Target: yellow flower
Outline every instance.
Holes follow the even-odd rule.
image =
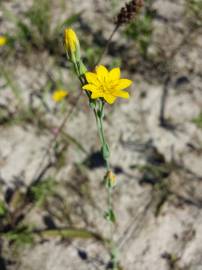
[[[121,79],[120,76],[120,69],[118,68],[114,68],[110,71],[109,71],[102,65],[98,65],[96,69],[95,73],[91,72],[86,72],[85,75],[88,84],[84,85],[82,88],[92,93],[91,96],[92,99],[100,98],[104,98],[106,102],[110,104],[114,103],[117,97],[125,98],[128,99],[129,97],[129,93],[122,90],[128,87],[132,84],[132,81],[127,79]]]
[[[52,95],[52,99],[56,102],[59,102],[65,98],[68,94],[69,93],[65,90],[61,89],[57,89],[57,91],[56,89]]]
[[[0,36],[0,47],[5,45],[7,42],[7,38],[4,36]]]
[[[70,60],[74,61],[76,57],[76,60],[79,60],[80,56],[80,46],[79,41],[76,34],[72,28],[66,28],[65,31],[65,35],[64,33],[65,39],[65,44]]]

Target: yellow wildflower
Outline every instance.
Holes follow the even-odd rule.
[[[0,47],[5,45],[7,42],[7,38],[4,36],[0,36]]]
[[[58,89],[54,91],[52,95],[52,99],[56,102],[59,102],[65,98],[68,94],[69,93],[65,90],[61,89]]]
[[[121,79],[120,76],[120,68],[114,68],[110,71],[109,71],[102,65],[100,65],[96,67],[95,73],[91,72],[86,72],[85,75],[88,84],[84,85],[83,88],[84,89],[91,92],[91,98],[93,99],[100,98],[104,98],[106,102],[110,104],[114,103],[117,97],[125,98],[128,99],[129,97],[129,93],[122,90],[128,87],[132,84],[132,81],[127,79]]]
[[[76,57],[76,60],[79,60],[80,56],[80,46],[79,41],[76,34],[72,28],[66,28],[65,31],[65,44],[70,60],[74,61]]]

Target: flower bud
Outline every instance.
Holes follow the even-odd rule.
[[[68,55],[69,59],[73,62],[78,61],[80,61],[80,46],[79,41],[76,34],[72,28],[66,28],[65,30],[64,37],[65,41],[65,45]]]
[[[115,186],[116,182],[116,178],[112,171],[111,170],[107,172],[104,178],[105,182],[107,188],[113,188]]]

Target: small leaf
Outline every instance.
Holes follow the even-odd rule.
[[[104,216],[106,220],[111,222],[114,223],[116,222],[116,217],[114,212],[112,208],[111,208],[106,211]]]
[[[78,67],[80,76],[82,76],[87,72],[87,68],[86,67],[81,60],[78,62]]]
[[[32,187],[31,188],[31,195],[36,204],[36,206],[41,207],[45,202],[48,196],[53,195],[55,190],[56,184],[53,178],[46,178],[48,179],[44,179],[42,182],[38,183]]]
[[[90,100],[89,103],[89,105],[91,109],[95,109],[96,107],[96,101],[94,100]]]
[[[32,230],[31,232],[31,228],[27,227],[20,227],[22,228],[18,228],[15,230],[10,231],[4,234],[1,234],[4,236],[9,240],[14,242],[17,246],[28,245],[26,244],[30,245],[32,244],[34,240]]]
[[[2,201],[0,201],[0,217],[2,217],[6,215],[7,211],[7,209],[4,202]]]
[[[104,118],[104,110],[98,110],[98,117],[102,119]]]

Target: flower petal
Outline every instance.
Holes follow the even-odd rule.
[[[100,65],[96,67],[96,71],[98,79],[101,81],[99,82],[105,82],[109,74],[108,70],[102,65]]]
[[[95,85],[91,84],[87,84],[83,86],[82,89],[87,90],[93,92],[99,91],[98,90],[98,89]]]
[[[97,75],[94,73],[90,72],[86,72],[85,75],[87,82],[90,83],[97,85],[99,84],[99,82],[97,78]]]
[[[112,81],[119,80],[120,78],[120,68],[113,68],[109,73],[109,79]]]
[[[107,103],[111,104],[115,102],[114,101],[116,100],[116,97],[112,95],[108,94],[104,94],[103,96]]]
[[[119,83],[115,86],[115,90],[117,91],[122,90],[128,87],[132,84],[132,81],[127,79],[121,79],[117,82]]]
[[[125,91],[117,91],[117,93],[116,91],[114,95],[117,97],[119,97],[127,99],[130,97],[129,93]]]
[[[103,93],[101,92],[95,91],[97,92],[92,92],[91,97],[93,99],[100,98],[98,97],[103,97]]]

